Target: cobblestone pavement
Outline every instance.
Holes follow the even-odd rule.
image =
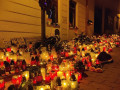
[[[80,85],[79,90],[120,90],[120,48],[114,48],[112,53],[111,54],[113,58],[114,62],[109,64],[105,64],[103,68],[104,72],[102,73],[98,73],[94,72],[86,71],[86,74],[89,76],[86,78],[82,79],[79,85]]]

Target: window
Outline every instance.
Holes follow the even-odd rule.
[[[52,19],[52,24],[57,23],[58,23],[58,0],[52,0],[51,7],[49,11],[47,12],[48,16],[48,18]]]
[[[76,2],[75,2],[71,0],[69,2],[69,23],[70,27],[73,27],[74,28],[76,24]]]

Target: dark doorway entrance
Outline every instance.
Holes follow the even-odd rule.
[[[97,35],[103,34],[102,33],[102,8],[95,6],[95,13],[94,17],[95,15],[94,22],[94,34]]]

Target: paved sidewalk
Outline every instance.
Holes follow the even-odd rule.
[[[103,73],[99,73],[88,71],[86,71],[86,72],[88,76],[89,77],[85,78],[82,80],[81,81],[79,90],[120,90],[120,48],[114,48],[112,53],[111,54],[113,58],[114,62],[110,64],[105,64],[103,68],[104,72]]]

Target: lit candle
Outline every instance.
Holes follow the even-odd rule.
[[[24,52],[24,50],[23,49],[19,49],[19,52],[22,56]]]
[[[71,81],[70,86],[71,84],[71,89],[73,89],[77,90],[78,86],[78,82],[76,81]]]
[[[18,56],[17,59],[22,60],[24,59],[23,56]]]
[[[96,59],[97,58],[99,54],[95,54]]]
[[[21,84],[22,79],[22,75],[18,75],[19,84]]]
[[[110,52],[108,53],[112,52],[112,48],[109,48],[108,52]]]
[[[69,65],[71,64],[67,63],[66,68],[66,70],[71,70],[72,68],[73,67]]]
[[[51,55],[50,58],[51,61],[53,61],[53,55]]]
[[[10,55],[9,52],[6,52],[6,56],[8,57]]]
[[[53,58],[57,58],[57,53],[54,48],[51,50],[51,56],[52,54]]]
[[[65,54],[65,52],[63,50],[61,53],[61,56],[64,56]]]
[[[96,64],[100,64],[100,62],[97,58],[96,63]]]
[[[66,68],[64,63],[61,63],[60,67],[59,65],[59,70],[62,71],[66,71]]]
[[[61,90],[67,90],[69,88],[69,84],[67,80],[62,80],[61,84],[62,84],[63,89]]]
[[[87,49],[87,47],[84,47],[85,52]]]
[[[78,73],[75,73],[76,80],[78,80]]]
[[[88,62],[87,66],[90,67],[92,66],[92,63],[90,62]]]
[[[11,52],[12,50],[15,54],[17,51],[17,47],[13,46],[11,48]]]
[[[69,81],[70,79],[70,72],[68,70],[65,74],[67,80]]]
[[[77,47],[74,47],[74,52],[76,55],[77,51]]]
[[[35,76],[33,79],[33,83],[34,85],[37,84],[37,78]]]
[[[69,54],[69,56],[72,56],[74,54],[73,51],[70,51]]]
[[[103,46],[100,46],[100,52],[104,51],[103,50]]]
[[[85,52],[83,50],[82,52],[82,57],[84,57],[85,56]]]
[[[96,60],[94,57],[90,60],[92,60],[92,64],[95,64],[95,60]]]
[[[56,90],[62,90],[64,89],[60,86],[56,86],[55,89]]]
[[[74,73],[76,72],[73,70],[70,71],[70,76]]]
[[[47,64],[47,70],[49,73],[52,69],[51,66],[52,68],[52,64]]]
[[[63,76],[63,72],[62,71],[58,71],[57,74],[58,77],[62,77]]]
[[[42,60],[48,61],[50,58],[49,53],[45,50],[43,48],[42,53],[40,56]]]
[[[80,55],[80,51],[77,51],[77,55],[79,56]]]
[[[52,80],[50,84],[51,88],[51,90],[54,90],[55,84],[56,86],[55,80]]]
[[[45,90],[51,90],[49,85],[46,85],[44,86]]]
[[[43,77],[43,80],[45,80],[45,75],[46,71],[45,68],[41,68],[41,73]]]
[[[35,90],[45,90],[45,87],[43,86],[37,86],[37,89]]]
[[[68,52],[65,52],[65,57],[68,57],[69,56]]]
[[[4,65],[4,62],[0,60],[0,67],[1,69]]]
[[[26,52],[23,54],[23,58],[25,59],[27,65],[30,65],[31,61],[30,52]]]
[[[52,69],[53,71],[57,72],[59,70],[59,66],[57,64],[53,64]]]
[[[4,59],[4,52],[0,52],[0,59]]]
[[[82,49],[82,46],[80,44],[79,48],[81,52]]]
[[[29,71],[25,71],[21,74],[24,76],[25,76],[27,82],[29,79]]]
[[[90,48],[90,46],[87,46],[87,50],[91,49]]]

